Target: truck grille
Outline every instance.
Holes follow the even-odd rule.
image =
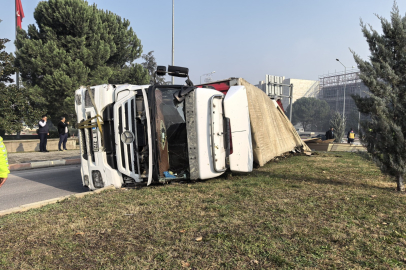
[[[121,164],[122,168],[120,171],[125,174],[129,176],[136,175],[140,175],[139,168],[139,158],[137,140],[137,133],[135,117],[136,117],[135,96],[126,102],[121,105],[118,109],[119,122],[118,125],[120,140],[120,145],[119,143],[120,150]],[[134,139],[132,143],[128,144],[123,143],[121,136],[125,131],[131,131]]]

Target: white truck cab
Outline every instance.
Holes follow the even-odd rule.
[[[81,172],[83,185],[92,190],[111,185],[117,187],[164,182],[180,179],[206,179],[216,177],[222,174],[228,169],[235,171],[248,172],[253,170],[253,155],[247,97],[244,86],[236,86],[225,96],[216,90],[204,88],[195,88],[188,78],[187,85],[104,85],[78,88],[75,93],[75,101],[78,124],[81,155]],[[167,74],[187,78],[187,68],[169,66],[168,71],[162,66],[157,70],[158,75]]]

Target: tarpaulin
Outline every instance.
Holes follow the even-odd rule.
[[[285,114],[275,101],[271,100],[262,90],[249,83],[240,77],[238,84],[246,87],[251,125],[252,139],[254,155],[254,161],[261,166],[265,165],[269,161],[276,157],[293,150],[298,149],[306,151],[311,151],[308,147],[302,140],[294,127]]]

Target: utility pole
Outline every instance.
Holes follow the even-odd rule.
[[[359,135],[360,125],[360,111],[358,110],[359,113],[358,118],[358,124],[357,131]],[[359,90],[359,95],[361,98],[361,89],[360,85],[358,86]]]
[[[346,83],[347,83],[346,76],[346,69],[347,67],[338,59],[335,60],[337,61],[345,68],[344,81],[344,94],[343,99],[344,97],[343,102],[343,121],[345,117],[345,99]]]
[[[289,119],[292,123],[292,119],[293,105],[293,84],[290,84],[290,109],[289,115]]]
[[[344,66],[345,67],[345,71],[344,80],[345,80],[344,82],[344,86],[343,101],[343,121],[345,117],[345,96],[346,92],[345,94],[346,88],[346,82],[347,84],[346,75],[346,67]]]
[[[15,2],[15,40],[17,40],[18,31],[17,28],[18,28],[17,23],[17,1],[13,1]],[[19,72],[17,69],[16,76],[16,84],[18,91],[20,87],[19,88],[20,84]],[[16,53],[17,51],[17,46],[16,48]],[[21,14],[20,15],[21,17]]]
[[[174,66],[174,0],[172,0],[172,66]],[[171,80],[172,85],[174,85],[174,78],[172,75]]]

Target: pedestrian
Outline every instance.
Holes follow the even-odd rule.
[[[326,140],[333,139],[335,139],[334,128],[332,127],[329,128],[331,129],[326,132]]]
[[[353,143],[355,138],[355,134],[352,127],[351,129],[350,127],[350,130],[347,135],[348,142],[349,144]]]
[[[39,121],[38,126],[39,124],[39,129],[38,133],[40,140],[40,152],[50,152],[46,149],[47,145],[47,137],[49,134],[49,126],[47,122],[47,116],[45,115],[43,115],[41,120]]]
[[[68,150],[66,148],[66,144],[68,136],[68,126],[69,122],[64,123],[66,121],[65,117],[61,117],[61,121],[58,124],[58,131],[60,139],[59,141],[58,148],[59,152],[60,151]],[[63,144],[63,150],[61,149],[61,145]]]
[[[7,154],[7,150],[3,142],[3,138],[0,136],[0,187],[2,186],[7,179],[9,172],[10,174],[8,161]]]

